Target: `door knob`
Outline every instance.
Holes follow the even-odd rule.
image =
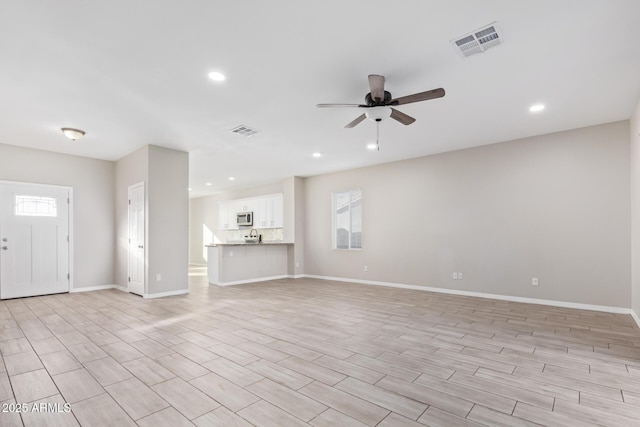
[[[143,249],[143,245],[138,245],[138,248]]]
[[[4,237],[6,238],[2,238],[3,243],[4,242],[7,242],[8,240],[8,238]]]
[[[2,250],[8,250],[8,247],[6,246],[2,246]]]

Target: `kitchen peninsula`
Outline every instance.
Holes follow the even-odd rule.
[[[260,243],[218,243],[206,245],[207,251],[208,280],[210,284],[224,286],[278,279],[288,277],[288,247],[293,244],[280,241],[273,241]]]

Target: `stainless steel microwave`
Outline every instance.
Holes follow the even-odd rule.
[[[253,212],[240,212],[238,213],[237,214],[237,225],[241,225],[252,226],[253,224]]]

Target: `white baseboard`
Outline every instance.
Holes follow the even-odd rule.
[[[635,321],[637,326],[640,328],[640,318],[637,313],[633,310],[631,309],[630,313],[632,317]]]
[[[93,291],[104,290],[109,289],[113,289],[119,287],[116,285],[99,285],[101,286],[84,287],[74,288],[69,290],[70,293],[84,292]]]
[[[451,289],[430,287],[395,283],[335,277],[312,275],[304,275],[304,277],[326,280],[381,286],[409,289],[439,293],[483,298],[507,301],[560,307],[620,314],[631,314],[640,328],[640,322],[636,314],[629,308],[596,305],[540,299],[475,292]]]
[[[227,282],[214,283],[210,283],[210,285],[225,286],[229,286],[245,284],[281,279],[291,277],[287,275],[279,275],[277,276],[263,277],[244,280],[235,281]]]
[[[297,275],[289,275],[286,277],[295,279],[307,277],[303,274],[299,274]]]
[[[180,295],[188,294],[190,290],[186,289],[183,289],[185,290],[180,290],[164,292],[160,293],[149,294],[145,294],[144,293],[143,298],[147,299],[151,299],[164,297]]]
[[[68,292],[73,293],[81,292],[96,291],[110,289],[116,289],[128,293],[128,288],[117,285],[102,285],[100,286],[87,287],[79,288],[72,289]],[[189,293],[188,289],[183,290],[179,290],[153,294],[147,294],[143,295],[144,298],[149,299],[171,296],[187,294]]]

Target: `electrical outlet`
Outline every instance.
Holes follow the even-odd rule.
[[[453,272],[452,276],[453,280],[458,280],[458,274],[457,272]]]
[[[299,268],[299,262],[296,262],[296,268]]]
[[[368,266],[365,265],[364,268],[364,272],[367,272],[368,270]]]
[[[231,249],[229,252],[229,257],[233,257],[233,252]]]
[[[533,286],[539,286],[539,279],[534,277],[533,279],[532,277],[531,284]]]
[[[161,274],[156,274],[156,281],[159,281],[157,282],[161,281]]]
[[[462,280],[463,278],[463,274],[462,272],[458,272],[458,280]]]

